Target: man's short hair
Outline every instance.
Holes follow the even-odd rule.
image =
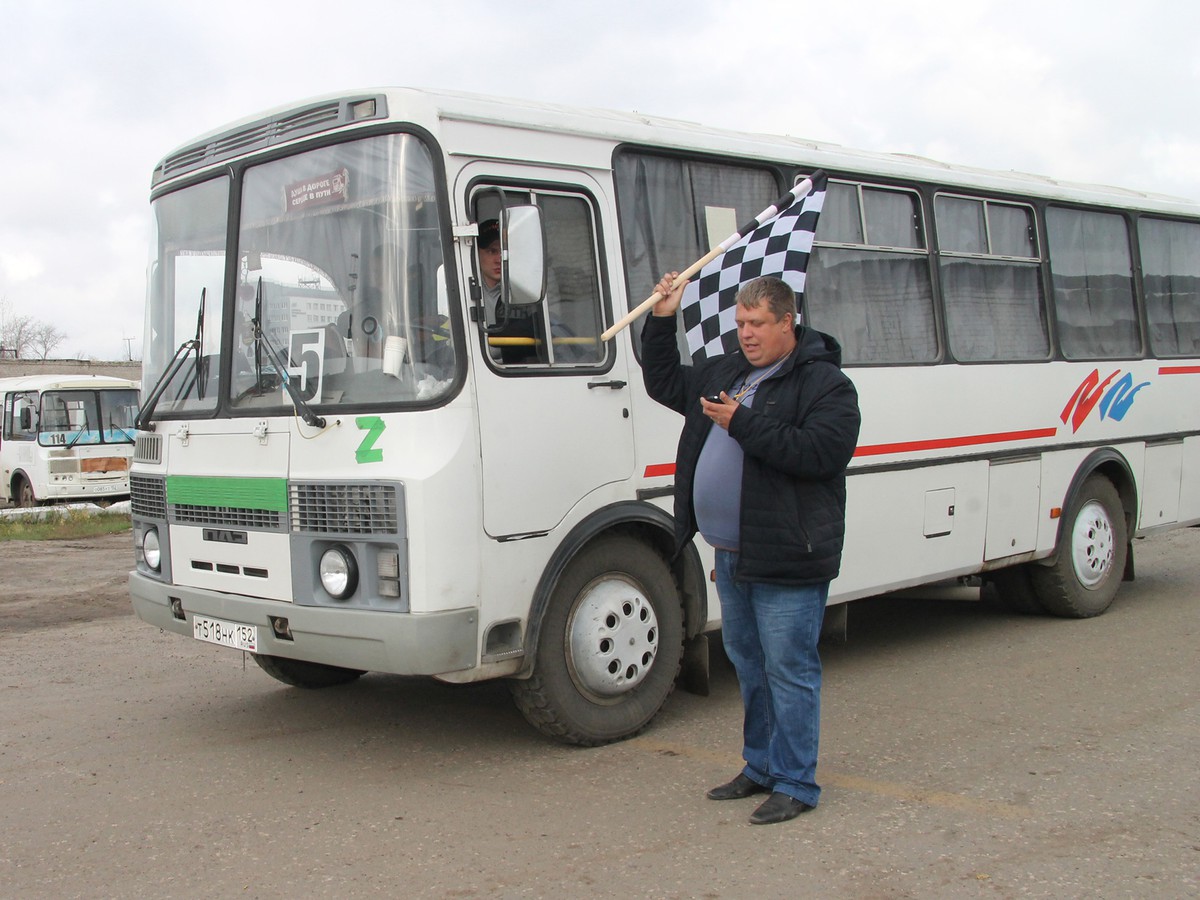
[[[795,323],[799,320],[795,291],[786,283],[777,277],[763,276],[750,281],[741,288],[736,299],[738,305],[748,308],[756,308],[765,303],[777,320],[781,320],[785,315],[791,314]]]
[[[478,245],[481,249],[490,247],[494,243],[498,241],[500,237],[500,229],[498,220],[493,218],[485,220],[479,224],[479,230]]]

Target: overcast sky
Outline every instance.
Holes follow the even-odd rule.
[[[209,130],[268,108],[332,91],[387,85],[441,88],[682,118],[731,129],[785,134],[870,150],[914,153],[956,163],[1112,184],[1200,199],[1200,5],[1186,0],[1145,0],[1138,4],[1093,0],[838,0],[681,0],[608,0],[602,3],[411,2],[207,0],[204,4],[130,0],[0,0],[4,40],[0,71],[0,297],[12,312],[52,322],[68,335],[55,355],[109,359],[140,357],[149,227],[148,200],[150,171],[165,153]]]

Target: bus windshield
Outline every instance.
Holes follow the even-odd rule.
[[[130,388],[99,391],[77,390],[50,390],[42,394],[38,434],[39,443],[50,446],[69,446],[108,443],[133,443],[135,434],[133,424],[138,408],[138,393]]]
[[[232,410],[290,412],[293,402],[283,385],[285,367],[302,400],[316,408],[355,404],[426,404],[446,394],[454,381],[457,358],[449,316],[434,165],[426,145],[412,135],[390,134],[323,147],[243,169],[234,245],[228,238],[230,182],[225,176],[181,189],[154,200],[157,256],[152,259],[143,388],[147,397],[178,356],[176,372],[166,384],[153,412],[155,417],[214,412],[221,396]],[[232,266],[235,288],[230,298],[223,295]],[[229,245],[237,248],[232,261],[226,256]],[[233,340],[222,348],[226,330]],[[232,329],[221,327],[232,316]]]
[[[454,378],[456,354],[449,322],[433,164],[427,148],[412,135],[385,135],[322,148],[250,168],[244,176],[237,250],[237,286],[234,314],[231,402],[234,409],[289,406],[277,363],[286,365],[302,397],[314,406],[432,400],[446,392]]]
[[[171,412],[190,413],[215,410],[218,397],[217,384],[221,341],[229,195],[229,178],[221,177],[161,197],[153,202],[154,252],[150,263],[143,363],[143,396],[148,397],[168,370],[178,349],[184,342],[195,339],[197,343],[166,385],[156,407],[159,414]]]

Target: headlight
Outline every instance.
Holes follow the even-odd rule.
[[[156,528],[151,527],[146,530],[142,537],[142,552],[146,563],[153,571],[159,571],[161,562],[161,551],[158,534]]]
[[[344,599],[352,594],[356,588],[358,578],[357,565],[351,552],[346,547],[336,546],[328,549],[322,554],[319,565],[319,575],[323,588],[335,599]]]

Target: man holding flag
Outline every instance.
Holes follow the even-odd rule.
[[[659,299],[642,333],[644,380],[651,397],[686,417],[677,452],[674,493],[677,552],[698,531],[716,550],[716,582],[722,610],[724,647],[736,670],[744,703],[744,769],[731,781],[707,792],[712,800],[740,799],[761,793],[770,794],[749,818],[752,825],[784,822],[816,806],[820,791],[815,779],[818,748],[821,668],[817,647],[829,585],[839,571],[845,520],[845,470],[856,445],[860,421],[856,390],[840,369],[840,345],[831,337],[799,324],[794,289],[778,277],[756,277],[736,289],[730,325],[737,339],[725,341],[726,350],[684,367],[679,358],[676,318],[687,285],[671,272],[658,284]],[[689,300],[716,309],[712,296],[693,293]],[[720,347],[721,339],[708,335],[703,343]],[[794,269],[779,273],[795,280]],[[761,258],[750,271],[762,272]]]

